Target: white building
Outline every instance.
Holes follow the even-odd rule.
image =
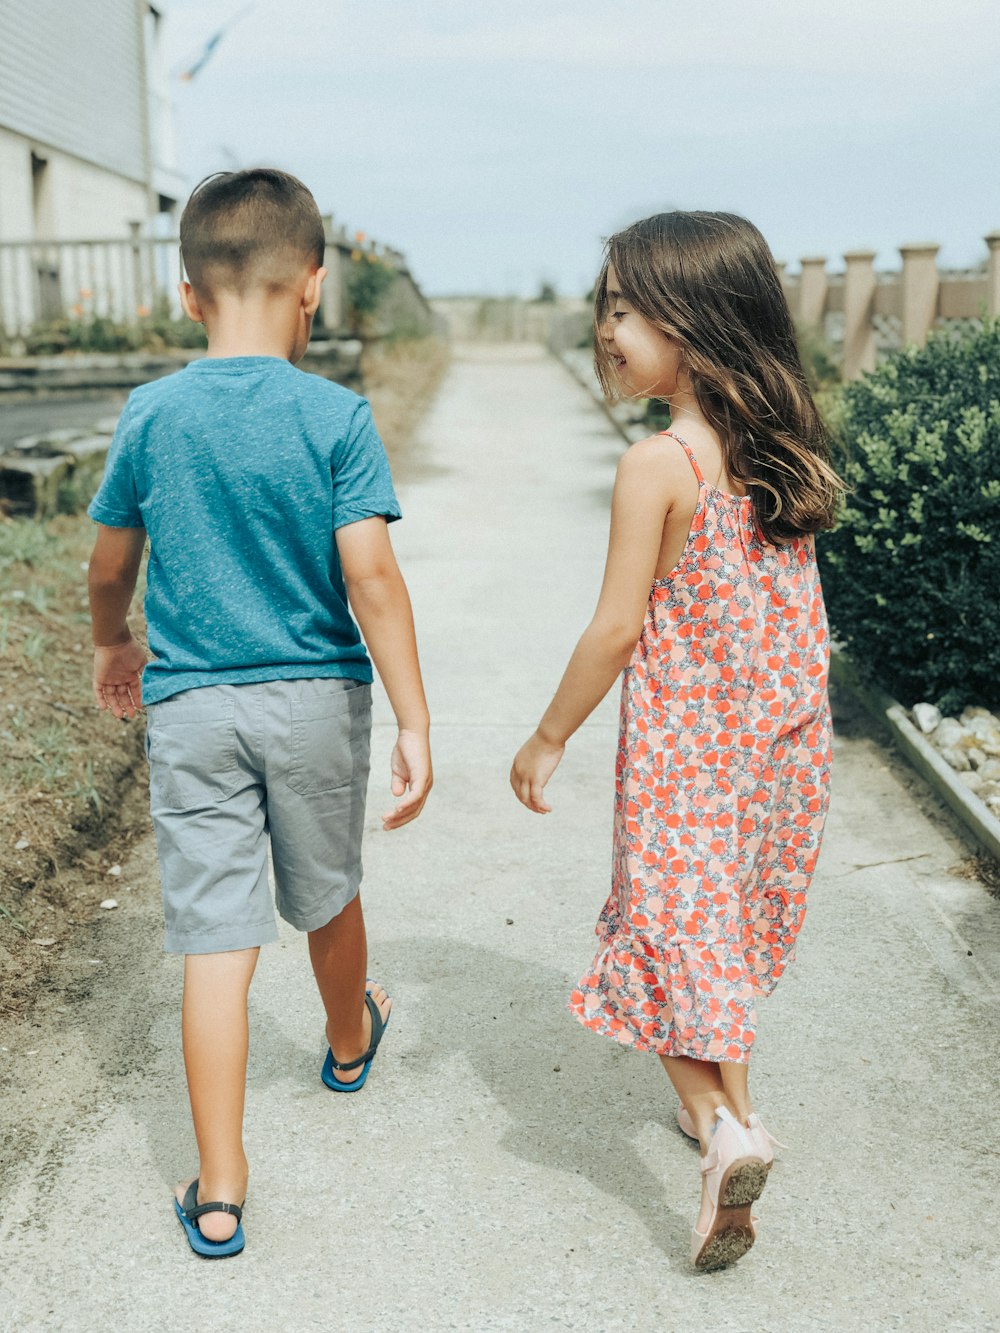
[[[0,323],[18,327],[56,313],[76,297],[70,286],[85,290],[103,281],[74,271],[66,245],[42,249],[38,243],[79,242],[176,232],[174,214],[187,189],[176,168],[169,86],[160,51],[161,6],[146,0],[0,0]],[[86,251],[95,267],[93,247]]]
[[[171,212],[184,191],[175,163],[168,87],[158,56],[159,9],[147,0],[2,0],[0,7],[0,241],[81,239],[98,236],[128,236],[130,222],[143,222],[161,212]]]

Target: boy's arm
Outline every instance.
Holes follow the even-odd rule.
[[[145,528],[115,528],[99,525],[97,538],[89,566],[88,583],[95,650],[93,686],[98,708],[110,710],[116,718],[131,718],[136,716],[141,706],[141,673],[148,655],[133,639],[127,624],[127,616],[133,597],[146,539]]]
[[[349,600],[396,717],[400,733],[392,757],[392,794],[398,798],[409,792],[383,820],[385,829],[398,828],[419,816],[432,784],[428,711],[421,678],[411,606],[407,590],[393,553],[385,518],[371,517],[338,527],[335,535]]]

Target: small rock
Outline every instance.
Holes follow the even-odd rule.
[[[514,924],[514,922],[512,918],[506,918],[506,924],[509,926]]]
[[[969,734],[959,721],[953,718],[944,718],[935,729],[930,738],[932,742],[940,751],[958,745]]]
[[[953,769],[957,772],[967,771],[971,769],[971,762],[967,751],[955,745],[940,750],[941,758]]]
[[[110,899],[101,900],[100,907],[105,910],[112,910],[117,908],[118,904],[117,900],[108,898]]]
[[[987,798],[985,803],[987,807],[995,816],[1000,817],[1000,794]]]
[[[979,776],[985,781],[992,782],[1000,782],[1000,759],[988,758],[986,762],[979,767]]]
[[[24,850],[31,846],[27,838],[22,837],[15,842],[15,849],[20,850]]]
[[[983,780],[977,772],[970,770],[958,773],[959,780],[972,792],[978,794],[984,785]]]
[[[116,876],[120,876],[122,872],[122,868],[120,864],[116,864],[109,867],[106,872],[109,875]]]
[[[973,769],[978,769],[987,762],[987,756],[985,752],[977,747],[972,746],[967,751],[968,757]]]
[[[990,715],[979,715],[970,719],[966,726],[967,731],[973,736],[978,747],[983,749],[992,756],[1000,756],[1000,723]]]
[[[926,735],[930,735],[942,721],[942,715],[939,709],[933,704],[924,702],[914,705],[912,711],[914,719],[922,732]]]
[[[38,946],[46,947],[54,945],[56,942],[56,938],[33,938],[31,942]]]
[[[980,798],[985,801],[994,796],[1000,796],[1000,781],[985,781],[979,791]]]
[[[967,725],[972,720],[980,717],[991,718],[993,716],[989,710],[983,707],[975,706],[967,706],[961,714],[960,719],[963,725]]]

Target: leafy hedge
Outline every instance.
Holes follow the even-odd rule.
[[[906,704],[929,699],[950,713],[969,702],[994,707],[1000,704],[1000,319],[963,333],[934,333],[924,348],[908,348],[842,391],[831,425],[847,454],[840,465],[851,489],[836,530],[819,538],[819,555],[834,640],[843,642],[862,674],[879,683]]]

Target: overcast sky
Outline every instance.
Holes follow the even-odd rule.
[[[257,0],[190,84],[173,81],[180,165],[192,184],[213,169],[264,164],[283,166],[306,180],[324,211],[405,252],[416,276],[428,293],[535,291],[543,278],[568,294],[583,294],[598,268],[602,238],[633,219],[668,208],[722,208],[744,213],[760,226],[780,259],[823,253],[838,265],[845,249],[876,248],[879,267],[896,267],[899,243],[936,239],[944,265],[971,266],[985,257],[984,233],[1000,227],[1000,23],[995,0],[632,0],[618,6],[599,0]],[[246,0],[167,0],[166,56],[175,71],[194,61],[209,36],[245,6]]]

